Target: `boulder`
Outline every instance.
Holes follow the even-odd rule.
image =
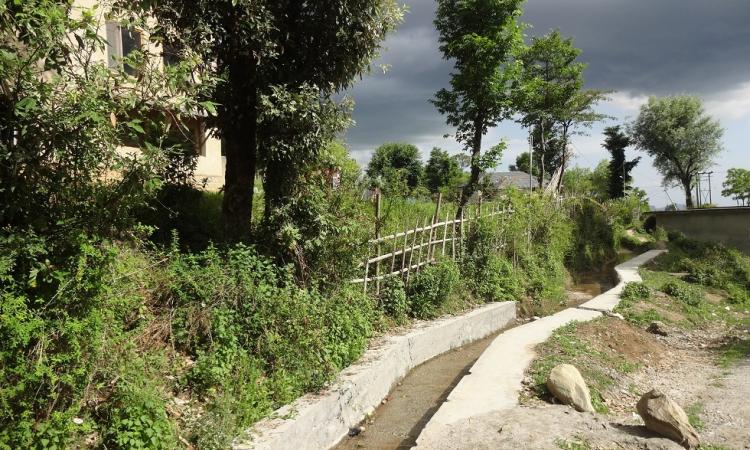
[[[695,429],[690,425],[688,417],[684,411],[672,400],[668,396],[655,389],[644,394],[637,404],[637,411],[644,421],[646,428],[658,434],[673,440],[677,442],[687,449],[697,448],[700,444],[700,439]]]
[[[561,402],[567,405],[573,406],[578,412],[593,412],[594,410],[591,401],[589,390],[583,378],[577,368],[569,364],[560,364],[552,369],[550,373],[546,384],[550,392]]]

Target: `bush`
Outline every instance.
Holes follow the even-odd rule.
[[[651,296],[651,290],[648,286],[643,283],[639,282],[630,282],[625,285],[621,294],[621,299],[626,302],[630,302],[638,300],[647,299]]]
[[[689,285],[686,283],[675,280],[673,281],[669,281],[662,286],[661,291],[691,307],[699,307],[704,301],[704,297],[703,292],[699,289]]]
[[[443,260],[435,264],[428,266],[413,277],[410,282],[407,292],[407,297],[409,301],[412,316],[421,319],[433,318],[438,314],[440,306],[444,304],[451,295],[459,280],[459,269],[452,260]]]
[[[380,307],[383,313],[394,319],[396,323],[402,325],[406,322],[409,312],[409,304],[407,300],[406,292],[403,280],[399,277],[393,277],[386,280],[381,289],[380,298]]]

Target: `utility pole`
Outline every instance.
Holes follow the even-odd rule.
[[[700,207],[701,203],[700,196],[701,196],[700,181],[700,175],[699,173],[696,179],[696,199],[694,207],[696,207],[694,208]]]

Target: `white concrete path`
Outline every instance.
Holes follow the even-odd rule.
[[[576,308],[571,308],[512,329],[498,336],[474,364],[469,374],[462,379],[424,429],[417,440],[417,447],[427,449],[443,448],[446,442],[456,442],[456,438],[473,418],[489,413],[511,409],[517,405],[524,373],[535,356],[534,347],[548,339],[554,330],[572,321],[589,321],[601,316],[602,312],[610,312],[617,306],[622,290],[626,282],[641,281],[638,271],[639,267],[664,252],[663,250],[652,250],[615,267],[620,282],[617,286]]]

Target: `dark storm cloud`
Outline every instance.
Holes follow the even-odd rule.
[[[526,32],[531,35],[541,35],[554,28],[574,38],[576,46],[584,50],[581,59],[589,65],[585,76],[590,87],[623,91],[635,94],[663,94],[687,92],[706,95],[730,90],[750,80],[750,0],[527,0],[523,21],[533,26]],[[429,102],[438,89],[447,86],[451,65],[441,57],[433,24],[435,2],[430,0],[411,0],[405,22],[387,41],[381,60],[376,63],[390,66],[386,75],[376,70],[351,91],[356,101],[355,118],[358,124],[346,137],[356,152],[369,151],[384,141],[396,140],[418,142],[442,135],[446,130],[443,119]]]

